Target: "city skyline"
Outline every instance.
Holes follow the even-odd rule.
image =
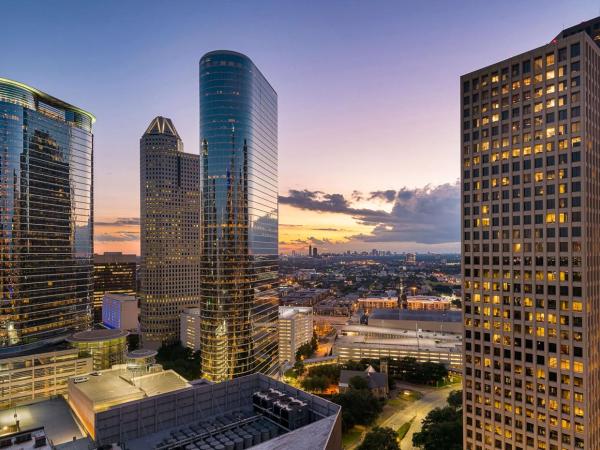
[[[378,248],[401,251],[458,251],[459,169],[453,158],[459,140],[454,126],[458,118],[457,77],[463,73],[544,43],[548,30],[558,30],[597,14],[597,6],[591,1],[564,6],[561,2],[537,2],[519,6],[519,15],[507,13],[516,9],[505,3],[506,14],[490,14],[492,6],[466,3],[456,4],[451,17],[440,2],[410,6],[387,3],[366,4],[331,2],[325,5],[296,5],[290,2],[265,2],[217,7],[209,1],[200,8],[188,1],[169,11],[171,20],[163,21],[161,4],[147,1],[141,9],[133,3],[120,6],[121,13],[116,17],[106,5],[90,5],[87,9],[71,8],[78,21],[69,22],[70,34],[86,36],[81,42],[53,33],[35,44],[26,35],[17,45],[6,48],[4,75],[58,95],[75,104],[83,104],[96,113],[96,199],[95,250],[139,254],[139,189],[137,183],[137,140],[149,121],[158,114],[174,118],[189,153],[199,152],[194,74],[200,55],[214,48],[226,48],[248,54],[269,74],[281,99],[280,162],[280,251],[288,252],[315,245],[322,251],[367,250]],[[30,2],[4,4],[7,14],[28,17],[32,26],[49,20],[58,27],[67,25],[60,7]],[[169,69],[153,65],[157,52],[170,56]],[[447,205],[457,220],[443,220],[438,205]],[[25,56],[33,44],[42,50],[36,62]],[[6,24],[8,35],[18,33],[17,21]],[[65,84],[63,74],[66,69],[79,75]],[[67,50],[81,53],[82,59],[68,61]],[[515,30],[506,36],[501,30],[508,21]],[[421,215],[417,223],[404,220],[409,216]],[[358,165],[364,171],[359,178],[352,173]],[[239,26],[252,19],[261,26]],[[535,14],[536,24],[528,24],[526,17]],[[353,18],[361,17],[360,33]],[[38,63],[45,65],[45,71],[37,71]],[[364,158],[371,151],[378,158]],[[77,3],[64,1],[65,8]],[[423,219],[432,219],[423,227]]]

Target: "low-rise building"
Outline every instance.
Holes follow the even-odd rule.
[[[49,398],[30,403],[0,410],[0,449],[7,450],[80,450],[97,448],[87,436],[71,410],[68,404],[62,396]]]
[[[462,311],[456,310],[418,310],[396,309],[382,309],[372,311],[368,318],[368,322],[369,326],[410,330],[421,330],[425,331],[454,333],[461,334],[463,330],[462,315]]]
[[[359,298],[357,302],[358,308],[364,311],[366,314],[370,314],[372,310],[381,309],[389,309],[398,308],[398,297],[391,297],[384,296],[380,297],[371,297]]]
[[[66,393],[69,378],[90,372],[93,367],[91,357],[80,357],[77,349],[70,348],[67,344],[59,344],[43,348],[32,352],[0,359],[0,410],[22,404],[37,401]]]
[[[385,358],[398,359],[411,356],[421,362],[435,362],[443,364],[452,369],[458,369],[462,367],[462,335],[455,333],[426,332],[422,330],[389,328],[361,325],[348,325],[341,329],[333,348],[333,354],[338,356],[340,364],[351,360],[358,361],[362,359],[380,359]]]
[[[71,343],[74,348],[78,349],[80,356],[91,356],[93,363],[93,370],[97,371],[111,368],[114,364],[122,364],[125,358],[125,354],[127,350],[127,337],[129,333],[122,330],[102,329],[77,332],[66,340]]]
[[[295,356],[297,351],[300,346],[311,341],[313,334],[313,311],[312,307],[287,307],[283,306],[279,308],[279,355],[280,363],[288,362],[293,365],[296,360]]]
[[[377,398],[382,399],[387,398],[389,393],[388,376],[386,373],[377,372],[369,365],[365,371],[345,370],[340,370],[339,388],[339,392],[342,393],[346,392],[350,387],[350,380],[355,377],[359,377],[367,381],[368,387],[372,394]]]
[[[107,328],[136,332],[139,330],[139,322],[138,318],[139,314],[138,301],[134,295],[118,294],[107,293],[103,295],[102,306],[102,322]]]
[[[180,340],[182,345],[194,351],[194,352],[200,350],[201,342],[201,312],[200,308],[186,308],[181,315],[180,324]]]
[[[412,310],[426,310],[430,311],[449,310],[451,307],[451,299],[449,298],[435,296],[417,295],[415,296],[408,296],[406,299],[406,303],[407,309]]]
[[[69,403],[98,446],[118,442],[130,450],[195,448],[252,448],[258,450],[286,449],[337,450],[341,448],[341,411],[338,405],[285,384],[258,373],[215,384],[202,380],[187,382],[168,371],[139,376],[127,376],[127,369],[117,368],[95,377],[90,376],[84,381],[74,379],[69,382]]]

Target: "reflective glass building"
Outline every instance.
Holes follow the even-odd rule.
[[[0,355],[16,352],[59,340],[76,331],[87,329],[91,324],[93,252],[92,229],[92,167],[93,145],[92,125],[95,119],[91,114],[21,83],[0,78]]]
[[[278,368],[277,328],[278,310],[277,284],[278,278],[277,94],[251,60],[242,54],[229,51],[214,51],[203,56],[200,61],[200,115],[202,216],[201,221],[202,246],[200,282],[200,298],[202,329],[201,345],[203,373],[206,378],[220,381],[255,372],[273,374]]]

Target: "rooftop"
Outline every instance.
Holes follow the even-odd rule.
[[[72,105],[24,83],[5,78],[0,77],[0,84],[8,86],[28,92],[30,94],[39,98],[50,105],[57,108],[73,111],[88,117],[92,124],[97,120],[94,115],[82,109]]]
[[[110,293],[108,292],[104,294],[104,298],[106,298],[122,303],[134,302],[137,303],[137,298],[135,295],[131,294],[122,294]]]
[[[85,438],[85,433],[78,423],[65,400],[59,397],[27,405],[18,406],[0,411],[0,430],[3,430],[7,426],[9,430],[15,423],[14,415],[16,412],[19,423],[20,429],[25,430],[37,428],[43,426],[46,434],[51,441],[56,445],[79,439]],[[0,437],[8,433],[0,431]]]
[[[388,382],[387,374],[378,372],[372,371],[341,370],[339,382],[340,386],[348,386],[351,379],[358,376],[367,380],[370,389],[373,389],[387,386]]]
[[[93,330],[84,331],[73,334],[71,337],[67,338],[69,342],[78,343],[105,341],[125,337],[130,333],[117,329],[95,329]]]
[[[157,372],[134,377],[122,366],[114,366],[113,369],[101,371],[96,376],[92,375],[85,377],[85,381],[76,382],[78,377],[69,379],[69,392],[73,391],[83,395],[93,406],[95,411],[101,411],[127,402],[191,387],[189,383],[175,372],[171,370]]]
[[[297,314],[312,315],[313,311],[313,307],[287,306],[279,306],[279,318],[290,318]]]
[[[408,310],[395,308],[393,309],[374,309],[368,319],[391,320],[405,320],[422,321],[445,322],[451,322],[458,323],[462,322],[462,311],[440,311],[418,310]]]

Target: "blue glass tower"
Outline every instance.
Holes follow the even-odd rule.
[[[278,244],[277,127],[277,94],[250,59],[239,53],[228,51],[214,51],[203,56],[200,61],[200,93],[201,187],[202,209],[201,227],[202,243],[200,286],[202,367],[204,376],[212,381],[221,381],[255,372],[271,374],[277,371]]]
[[[91,114],[26,85],[0,77],[0,355],[17,352],[62,339],[73,332],[90,328],[91,322],[93,253],[92,226],[93,221],[92,172],[93,142],[92,125],[95,119]]]

